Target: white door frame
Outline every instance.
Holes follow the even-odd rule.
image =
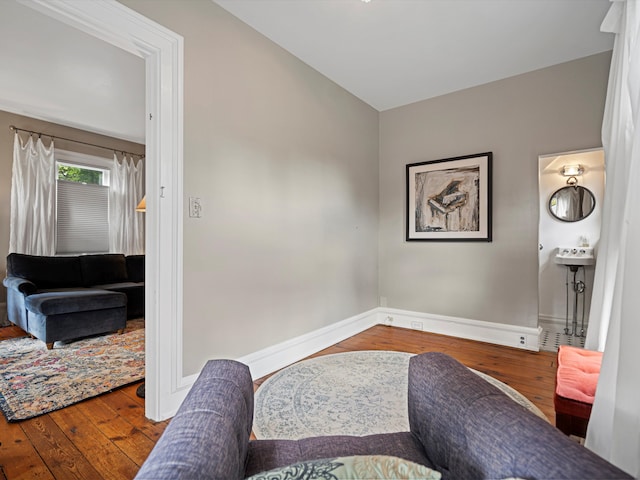
[[[113,0],[91,1],[63,0],[17,0],[21,3],[128,52],[145,59],[146,69],[146,203],[146,276],[145,280],[146,358],[146,386],[145,415],[152,420],[163,420],[173,415],[184,398],[191,384],[182,374],[183,248],[183,37]]]

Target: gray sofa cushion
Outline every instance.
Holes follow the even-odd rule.
[[[93,286],[93,288],[102,289],[110,291],[124,293],[127,297],[127,318],[131,319],[144,316],[145,308],[145,286],[144,282],[137,283],[131,282],[124,282],[115,284],[97,285]]]
[[[419,440],[409,432],[371,435],[359,437],[355,436],[334,436],[314,437],[297,440],[255,440],[250,443],[245,475],[249,476],[302,461],[358,455],[385,455],[402,458],[428,467],[433,468]]]
[[[126,292],[130,290],[135,290],[144,287],[144,283],[124,282],[117,282],[119,283],[100,284],[92,285],[91,288],[96,289],[108,290],[113,291]]]
[[[12,253],[7,256],[7,274],[29,280],[33,283],[40,289],[44,289],[68,287],[79,287],[83,285],[82,274],[79,259],[78,257],[58,257],[36,256],[16,253]]]
[[[197,380],[176,415],[171,421],[137,475],[137,479],[157,480],[161,479],[184,480],[199,479],[231,480],[244,478],[245,465],[253,416],[253,387],[250,373],[247,366],[231,360],[217,360],[206,364]]]
[[[72,340],[88,336],[102,334],[126,328],[126,307],[117,307],[91,311],[89,315],[83,315],[84,312],[73,312],[49,315],[29,314],[29,332],[39,339],[47,343]]]
[[[612,479],[629,478],[625,473],[559,432],[555,427],[533,414],[449,356],[441,353],[432,352],[411,357],[409,368],[409,419],[411,431],[420,437],[436,469],[442,473],[444,479],[504,478],[575,479]]]
[[[86,311],[91,311],[121,307],[125,307],[127,303],[127,296],[123,293],[100,290],[83,289],[85,290],[75,290],[69,291],[63,290],[52,292],[37,293],[29,296],[25,299],[25,303],[29,311],[42,315],[54,315]]]
[[[128,281],[127,270],[125,256],[121,254],[99,254],[95,255],[84,255],[77,257],[79,258],[84,286],[89,287],[104,284],[110,284]]]

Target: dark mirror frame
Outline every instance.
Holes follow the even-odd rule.
[[[571,185],[560,188],[551,195],[548,206],[549,211],[554,218],[564,222],[576,222],[588,217],[595,210],[596,201],[595,197],[591,191],[584,187],[576,185],[572,186]],[[576,207],[575,215],[567,216],[560,216],[556,214],[557,204],[557,198],[564,192],[566,192],[573,195],[567,195],[568,200],[576,199],[580,200],[575,207]],[[590,207],[591,208],[585,209],[585,198],[591,198]]]

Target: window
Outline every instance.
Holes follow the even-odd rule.
[[[105,253],[109,251],[109,160],[65,151],[56,151],[57,182],[56,207],[56,254]]]
[[[94,169],[57,162],[57,166],[58,180],[63,180],[85,184],[90,184],[103,185],[102,181],[104,174],[103,170]]]

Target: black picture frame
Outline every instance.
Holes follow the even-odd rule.
[[[406,241],[471,241],[492,242],[492,174],[493,152],[484,152],[475,154],[416,163],[406,165]]]

